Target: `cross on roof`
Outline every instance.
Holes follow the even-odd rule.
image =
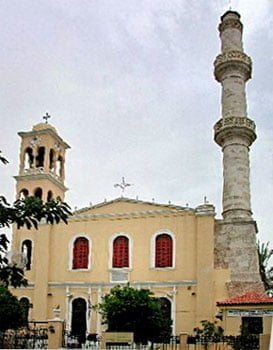
[[[125,179],[126,178],[122,177],[122,182],[120,184],[116,183],[118,184],[114,184],[114,185],[115,188],[119,187],[122,191],[121,197],[122,195],[122,198],[125,191],[126,188],[133,185],[134,184],[127,183],[126,184]]]
[[[43,115],[43,119],[44,119],[46,124],[48,124],[48,119],[52,117],[47,113],[46,113],[44,117]]]

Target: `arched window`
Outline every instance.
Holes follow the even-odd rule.
[[[74,241],[73,250],[73,256],[72,269],[86,269],[88,268],[89,254],[89,242],[87,238],[83,237],[79,237]]]
[[[42,189],[40,188],[36,188],[34,192],[34,196],[37,198],[43,199],[42,198]]]
[[[25,259],[25,268],[26,270],[30,270],[31,268],[32,250],[32,241],[27,239],[22,242],[21,250],[23,255],[23,259]]]
[[[161,234],[156,237],[155,248],[155,267],[172,267],[173,263],[173,245],[172,238],[170,235],[166,234]]]
[[[46,147],[39,147],[37,156],[36,157],[36,167],[43,167],[44,165],[45,148]]]
[[[47,196],[47,201],[51,201],[49,200],[53,199],[53,193],[50,189],[50,191],[48,191]]]
[[[24,297],[22,297],[19,301],[22,306],[23,312],[23,323],[26,327],[28,325],[28,321],[29,313],[30,303],[28,298]]]
[[[159,299],[161,307],[161,310],[165,319],[171,319],[171,304],[170,300],[165,297],[160,297]]]
[[[54,171],[55,163],[55,153],[53,149],[50,149],[49,158],[49,167],[50,171]]]
[[[28,147],[27,147],[24,154],[24,169],[28,169],[33,168],[33,163],[34,159],[33,152],[32,148]]]
[[[26,189],[22,189],[19,194],[19,199],[26,199],[24,198],[28,197],[29,193],[30,192]]]
[[[114,268],[118,268],[129,267],[129,239],[125,236],[118,236],[113,242],[113,250],[112,267]]]
[[[56,162],[56,174],[60,177],[64,176],[63,175],[63,160],[62,156],[59,156]]]

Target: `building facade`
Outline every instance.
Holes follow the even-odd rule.
[[[248,118],[246,108],[245,84],[251,75],[251,59],[243,52],[242,39],[242,26],[239,13],[229,10],[222,16],[219,27],[222,49],[215,62],[215,79],[222,84],[222,116],[215,126],[215,141],[223,149],[223,219],[215,220],[215,206],[206,202],[195,208],[145,202],[122,197],[76,211],[67,224],[49,225],[41,223],[38,230],[13,229],[12,251],[23,254],[26,259],[25,273],[29,283],[28,288],[18,288],[12,292],[31,306],[28,319],[45,320],[52,317],[52,308],[60,307],[62,317],[66,322],[66,328],[76,333],[79,327],[89,333],[102,333],[101,316],[92,308],[114,285],[128,283],[135,288],[149,288],[167,309],[173,323],[173,334],[184,332],[191,333],[201,320],[214,320],[217,313],[216,302],[249,291],[259,292],[263,290],[259,274],[255,240],[256,224],[252,217],[249,180],[249,147],[256,138],[254,122]],[[69,146],[58,134],[55,128],[48,123],[34,125],[31,131],[18,133],[22,137],[19,173],[16,177],[18,198],[33,195],[45,200],[58,197],[65,199],[65,154]]]

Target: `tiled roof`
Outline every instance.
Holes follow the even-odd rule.
[[[267,295],[262,293],[252,292],[247,292],[247,293],[220,301],[217,302],[217,306],[241,305],[266,304],[273,304],[273,297],[271,297]]]

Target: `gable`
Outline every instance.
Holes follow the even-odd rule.
[[[78,210],[75,214],[98,214],[121,213],[126,213],[144,211],[157,211],[166,209],[175,211],[173,212],[184,210],[185,208],[177,206],[171,205],[167,205],[147,202],[125,198],[118,198],[108,202],[98,204],[91,207]]]

